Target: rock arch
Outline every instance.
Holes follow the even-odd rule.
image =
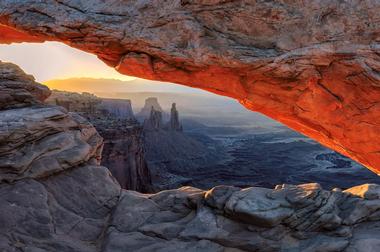
[[[356,160],[375,172],[380,173],[380,4],[377,0],[356,0],[350,1],[328,0],[295,1],[215,0],[178,0],[170,1],[160,0],[146,1],[138,0],[120,1],[83,0],[75,1],[49,0],[44,1],[22,0],[2,0],[0,4],[0,43],[58,41],[79,49],[96,54],[102,60],[122,73],[149,79],[173,82],[203,89],[238,99],[245,107],[267,115],[335,150]]]

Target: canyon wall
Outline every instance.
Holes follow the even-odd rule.
[[[83,93],[81,94],[77,93],[54,90],[51,94],[44,102],[48,104],[60,106],[71,112],[79,112],[91,114],[95,113],[98,107],[102,102],[99,98],[92,94],[88,93]]]
[[[130,100],[122,99],[110,99],[102,98],[101,101],[102,101],[99,107],[99,109],[107,111],[109,114],[116,118],[119,118],[125,120],[134,119],[134,113],[133,115],[132,105]]]
[[[103,140],[101,164],[107,167],[120,184],[122,188],[142,192],[148,192],[152,191],[150,174],[145,159],[144,139],[142,127],[138,124],[134,118],[131,103],[129,100],[99,98],[91,94],[85,93],[80,94],[76,93],[54,90],[48,99],[44,102],[52,105],[59,105],[65,107],[68,111],[75,112],[86,118],[96,128]]]
[[[204,170],[206,174],[209,166],[217,164],[220,161],[225,159],[225,151],[218,142],[214,141],[209,145],[202,142],[195,137],[182,132],[182,127],[179,114],[173,102],[170,115],[161,109],[157,98],[151,97],[146,100],[140,116],[146,115],[147,108],[150,107],[150,114],[144,120],[143,124],[144,136],[145,156],[152,179],[153,188],[157,191],[178,188],[182,186],[191,184],[193,177],[188,175],[197,170]],[[170,116],[167,120],[163,119],[163,115]],[[187,177],[182,175],[187,173]],[[202,137],[208,138],[206,135]]]
[[[127,2],[112,0],[106,2],[98,0],[61,1],[5,0],[0,2],[1,43],[55,40],[96,55],[107,64],[124,74],[155,80],[168,81],[199,88],[238,99],[247,108],[263,113],[339,152],[363,164],[375,172],[380,172],[380,143],[377,139],[380,132],[379,102],[380,98],[380,2],[376,0],[356,0],[266,1],[244,0],[233,1],[217,0],[176,0],[169,2],[162,0],[146,1],[132,0]]]
[[[149,169],[145,158],[144,137],[142,127],[136,122],[121,122],[120,120],[113,117],[96,119],[89,117],[90,121],[98,131],[100,135],[104,138],[104,146],[103,148],[101,164],[109,168],[110,171],[120,184],[123,189],[133,190],[141,192],[150,192],[154,191],[152,186],[150,170]]]

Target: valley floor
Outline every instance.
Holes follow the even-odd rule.
[[[206,189],[222,184],[242,187],[253,186],[260,186],[270,188],[282,183],[297,184],[315,182],[320,183],[325,189],[332,189],[336,187],[345,189],[363,183],[380,183],[380,177],[354,161],[326,148],[302,135],[284,128],[262,129],[241,130],[239,134],[219,134],[216,129],[213,133],[200,131],[190,133],[195,137],[199,134],[206,134],[216,142],[204,142],[214,149],[217,142],[220,150],[226,154],[220,160],[209,165],[188,169],[170,169],[168,172],[180,178],[187,178],[183,184]],[[199,141],[205,137],[197,137]]]

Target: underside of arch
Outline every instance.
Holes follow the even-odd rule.
[[[96,55],[103,61],[123,74],[149,79],[172,82],[202,89],[237,99],[249,109],[260,112],[361,163],[376,173],[380,172],[380,3],[375,0],[358,1],[312,0],[305,4],[301,1],[273,1],[177,0],[168,2],[163,0],[147,1],[94,0],[62,1],[5,0],[0,2],[0,43],[58,41]]]

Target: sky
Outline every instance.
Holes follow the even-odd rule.
[[[37,81],[42,83],[51,80],[84,77],[96,78],[113,79],[121,80],[128,84],[128,81],[135,80],[138,78],[123,75],[118,72],[101,61],[94,55],[79,50],[57,42],[47,42],[43,43],[17,43],[9,45],[0,45],[0,61],[11,62],[20,66],[25,72],[34,76]],[[207,92],[183,86],[159,82],[150,81],[151,85],[146,85],[142,87],[141,92],[147,91],[154,91],[161,90],[165,92],[203,93]],[[152,84],[154,84],[155,89],[152,90]]]
[[[0,45],[0,60],[15,63],[21,67],[26,72],[34,75],[37,81],[41,82],[53,79],[63,79],[73,77],[113,78],[123,80],[130,80],[135,78],[122,75],[113,69],[107,66],[94,55],[80,51],[58,42],[47,42],[43,43],[26,43],[6,45]]]

